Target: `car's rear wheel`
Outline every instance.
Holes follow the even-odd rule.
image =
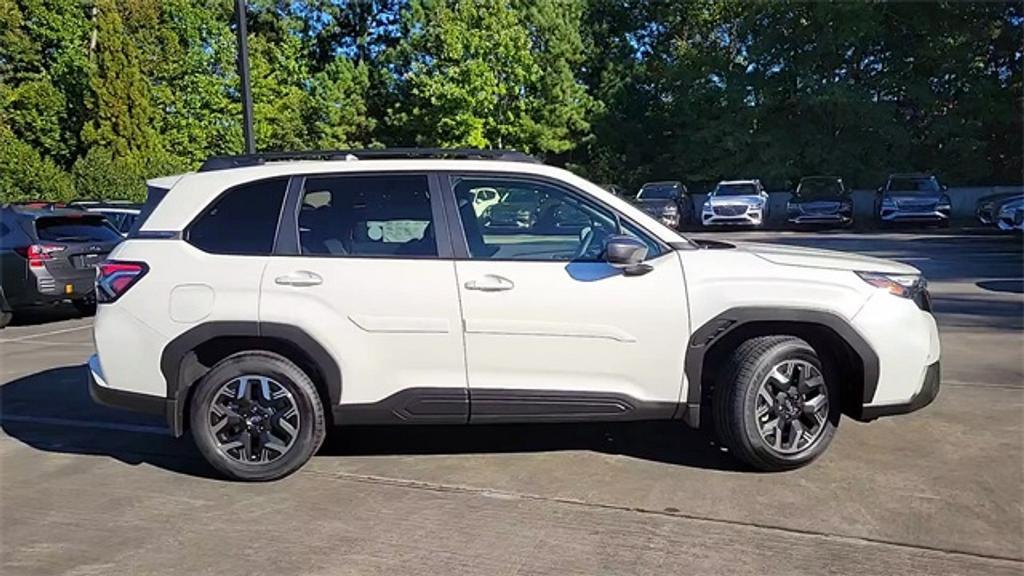
[[[248,481],[267,481],[281,478],[297,470],[320,448],[325,434],[325,421],[323,407],[315,387],[309,377],[293,363],[278,354],[261,351],[247,351],[232,355],[218,363],[198,384],[190,407],[190,425],[197,447],[213,467],[230,478]]]
[[[779,471],[799,467],[818,457],[826,450],[834,435],[841,415],[835,376],[805,341],[791,336],[767,336],[747,340],[736,349],[716,382],[713,397],[715,426],[720,438],[735,456],[757,469],[765,471]]]

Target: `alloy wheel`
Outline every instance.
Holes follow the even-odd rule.
[[[755,405],[755,416],[759,433],[766,445],[776,453],[787,455],[797,454],[810,448],[821,438],[828,424],[829,406],[828,390],[820,369],[806,360],[790,359],[775,365],[759,387]]]
[[[208,413],[208,423],[218,451],[234,460],[250,464],[263,464],[277,460],[288,452],[296,442],[301,423],[295,399],[290,391],[278,382],[268,377],[257,375],[245,375],[233,379],[222,385],[213,397]]]

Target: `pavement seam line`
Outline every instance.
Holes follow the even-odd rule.
[[[344,472],[331,473],[304,469],[301,474],[372,484],[385,485],[447,493],[471,494],[486,497],[500,496],[531,501],[557,503],[575,506],[644,514],[726,526],[737,526],[775,532],[838,540],[855,544],[868,544],[894,547],[908,550],[932,552],[945,555],[1022,565],[1024,558],[1015,558],[1007,556],[944,549],[930,546],[901,543],[887,540],[775,526],[765,524],[699,516],[682,512],[673,512],[637,507],[588,501],[563,497],[550,497],[504,490],[479,488],[465,485],[456,485]]]
[[[33,339],[44,338],[49,336],[72,332],[81,330],[90,329],[92,328],[92,324],[51,331],[45,332],[38,334],[33,334],[11,339],[0,339],[0,343],[10,343]]]

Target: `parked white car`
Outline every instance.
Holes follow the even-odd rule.
[[[318,450],[328,425],[675,420],[694,426],[710,421],[731,453],[759,470],[783,470],[803,465],[826,451],[843,414],[861,421],[917,410],[934,400],[939,388],[939,340],[924,280],[917,269],[897,262],[817,250],[688,240],[623,200],[564,170],[539,164],[522,155],[477,151],[445,152],[442,160],[405,151],[339,152],[340,161],[281,155],[210,159],[199,172],[152,181],[141,226],[100,265],[90,392],[101,403],[164,415],[175,437],[190,429],[198,448],[216,469],[237,480],[271,480],[294,472]],[[537,207],[586,226],[490,231],[481,226],[471,192],[487,187],[538,196]]]
[[[768,195],[759,180],[736,180],[720,182],[710,194],[702,206],[701,221],[704,226],[732,225],[753,226],[761,226],[767,218],[768,206]]]

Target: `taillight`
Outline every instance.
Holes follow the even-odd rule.
[[[34,268],[39,268],[43,267],[45,262],[54,259],[54,254],[62,252],[66,250],[66,246],[45,244],[35,244],[22,248],[17,248],[15,251],[28,260],[29,267]]]
[[[98,274],[96,282],[96,298],[98,303],[110,303],[118,299],[142,278],[148,270],[148,266],[141,262],[116,261],[108,260],[98,265]]]

